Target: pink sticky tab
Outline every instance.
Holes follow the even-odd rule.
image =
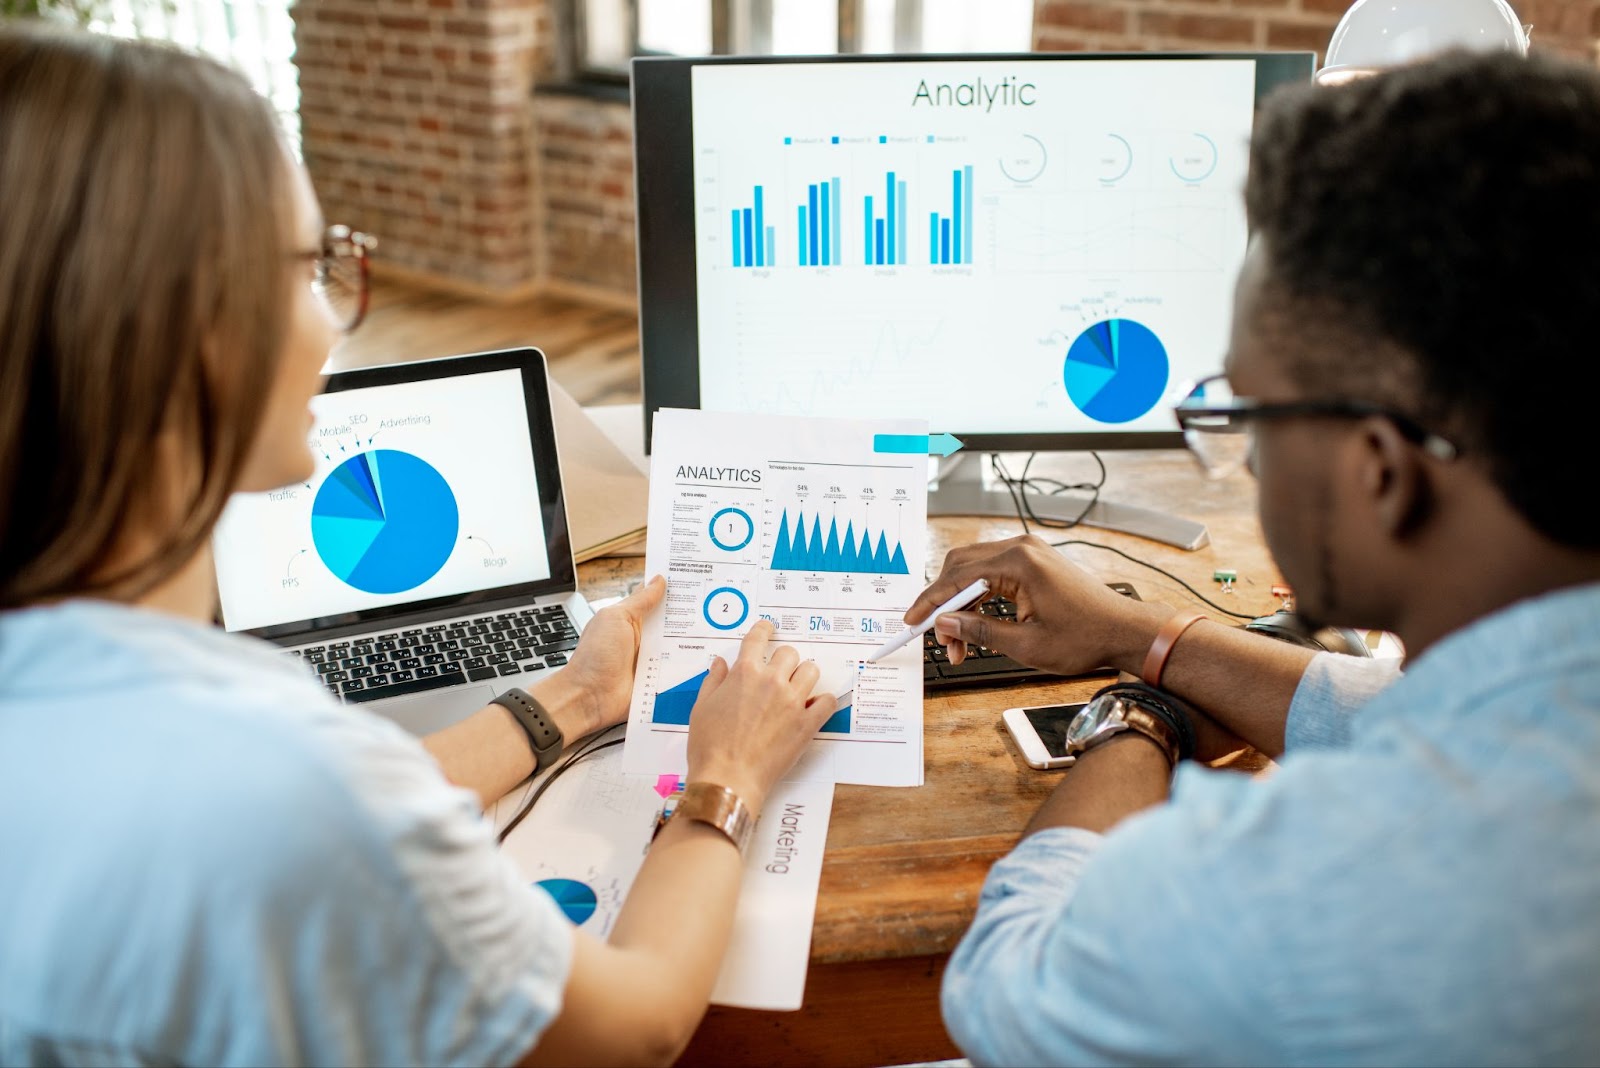
[[[663,799],[677,790],[679,782],[679,776],[672,774],[663,774],[658,777],[655,790]]]

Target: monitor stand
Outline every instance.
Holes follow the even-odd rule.
[[[1167,512],[1119,503],[1101,497],[1084,512],[1091,495],[1081,492],[1043,494],[1024,491],[1033,514],[1047,520],[1071,521],[1080,517],[1083,525],[1128,533],[1191,551],[1205,547],[1210,541],[1206,526]],[[941,467],[937,479],[930,485],[928,508],[929,516],[953,516],[958,515],[1011,518],[1017,517],[1017,503],[1003,485],[987,486],[984,479],[988,454],[960,454]]]

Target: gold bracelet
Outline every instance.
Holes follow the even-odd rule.
[[[736,847],[742,856],[752,835],[755,821],[750,809],[738,795],[726,787],[702,782],[694,782],[669,796],[657,821],[656,834],[671,819],[682,818],[706,824],[725,835]]]

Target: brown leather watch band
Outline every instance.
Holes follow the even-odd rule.
[[[1158,687],[1166,663],[1179,638],[1194,624],[1207,618],[1202,612],[1177,613],[1164,623],[1158,632],[1146,656],[1139,677],[1150,686]]]

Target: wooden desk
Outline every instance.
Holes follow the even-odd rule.
[[[945,960],[971,921],[984,877],[995,860],[1007,853],[1061,774],[1027,768],[1000,726],[999,713],[1007,707],[1082,701],[1109,679],[1100,679],[930,692],[925,705],[926,784],[916,790],[838,786],[821,879],[804,1009],[793,1014],[712,1008],[682,1060],[682,1064],[883,1065],[959,1056],[939,1020],[938,991]],[[1264,545],[1256,519],[1255,486],[1247,475],[1216,484],[1204,481],[1185,453],[1107,454],[1107,497],[1174,511],[1209,524],[1212,542],[1207,548],[1191,553],[1103,530],[1041,531],[1050,540],[1078,538],[1119,548],[1180,576],[1213,599],[1256,615],[1276,609],[1269,587],[1281,581]],[[1112,553],[1075,545],[1063,553],[1107,581],[1130,581],[1145,600],[1205,609],[1173,582]],[[951,518],[932,521],[928,561],[931,577],[951,547],[1021,534],[1016,521]],[[643,575],[640,558],[595,561],[580,568],[580,582],[591,599],[618,594]],[[1034,464],[1036,472],[1078,481],[1093,474],[1086,460],[1064,457]],[[1212,573],[1219,568],[1236,568],[1240,579],[1233,595],[1220,595]]]

